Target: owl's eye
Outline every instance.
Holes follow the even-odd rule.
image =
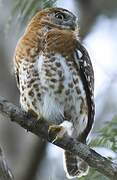
[[[64,20],[65,19],[65,15],[61,13],[56,13],[55,16],[58,20],[59,19]]]

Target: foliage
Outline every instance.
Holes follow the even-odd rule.
[[[56,1],[57,0],[29,0],[31,1],[27,0],[11,0],[13,5],[11,12],[11,16],[9,18],[7,25],[7,29],[12,28],[10,27],[15,26],[17,28],[17,32],[21,31],[21,28],[25,26],[34,15],[38,11],[41,9],[48,7],[51,7],[55,5]]]
[[[116,153],[117,151],[117,117],[114,117],[111,122],[107,122],[105,126],[99,130],[98,129],[97,136],[97,137],[90,142],[89,145],[92,147],[105,147],[112,150]],[[98,172],[94,170],[96,169],[94,169],[90,168],[90,170],[87,176],[80,178],[80,180],[106,180],[109,178],[107,178]]]
[[[105,126],[97,132],[97,136],[94,140],[93,139],[89,145],[93,147],[95,146],[96,147],[105,147],[111,149],[115,152],[117,152],[117,117],[114,117],[111,122],[107,122]]]
[[[31,1],[27,0],[22,0],[24,1],[18,0],[13,0],[14,2],[13,10],[12,11],[12,15],[17,14],[19,15],[20,14],[22,18],[22,22],[25,22],[27,19],[28,18],[32,16],[39,10],[46,7],[52,7],[54,5],[55,1],[56,0],[29,0]]]

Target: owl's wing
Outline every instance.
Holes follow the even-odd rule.
[[[77,43],[76,56],[78,61],[79,71],[80,69],[80,74],[83,84],[86,94],[88,106],[88,121],[86,129],[84,131],[81,136],[82,136],[81,139],[84,139],[84,142],[86,138],[90,131],[91,130],[94,119],[95,110],[94,99],[94,74],[92,64],[88,53],[86,49],[78,42]]]
[[[16,58],[15,56],[13,62],[14,60],[14,68],[15,76],[18,89],[20,87],[19,78],[19,74],[18,65],[16,59]]]

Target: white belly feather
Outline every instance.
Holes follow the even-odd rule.
[[[74,108],[73,112],[71,112],[72,116],[73,119],[70,119],[70,121],[73,121],[77,129],[79,129],[79,133],[83,131],[84,130],[87,124],[87,116],[86,114],[80,115],[80,111],[81,101],[82,101],[80,98],[81,96],[85,98],[86,97],[85,92],[81,81],[79,78],[79,88],[81,92],[81,93],[79,96],[75,90],[71,90],[70,95],[72,98],[70,102],[69,99],[66,103],[65,96],[65,90],[69,89],[68,84],[71,82],[73,82],[73,76],[72,72],[70,72],[69,68],[66,63],[65,58],[58,54],[55,55],[56,59],[56,62],[60,62],[61,66],[61,70],[63,71],[64,77],[64,90],[61,95],[54,94],[54,90],[50,89],[47,90],[43,97],[43,105],[40,110],[42,115],[47,119],[51,121],[60,120],[58,121],[63,121],[64,117],[64,112],[67,108],[68,106],[68,111],[71,111],[70,107],[73,106],[74,106]],[[38,60],[38,68],[39,72],[41,75],[41,82],[43,86],[45,83],[49,85],[49,82],[45,81],[45,76],[44,71],[42,71],[43,66],[44,58],[45,57],[41,56],[40,57]],[[56,74],[54,78],[58,79],[58,74]],[[76,117],[78,117],[78,119],[76,123],[75,122]],[[55,86],[57,86],[56,83]],[[85,119],[85,120],[82,119],[86,118]],[[55,97],[58,96],[57,98]],[[51,69],[50,70],[51,72]]]
[[[35,70],[37,70],[39,74],[39,78],[41,78],[37,82],[39,85],[39,90],[40,88],[42,94],[41,97],[41,101],[37,98],[35,89],[33,89],[34,96],[33,98],[29,96],[28,91],[28,87],[27,89],[28,83],[27,77],[29,74],[29,72],[24,72],[23,68],[21,67],[25,64],[21,65],[20,72],[20,74],[23,74],[22,82],[21,82],[23,85],[25,80],[25,89],[23,93],[22,93],[22,89],[20,89],[21,94],[22,94],[25,93],[26,101],[24,101],[24,97],[21,95],[20,99],[22,107],[23,107],[27,112],[28,108],[27,104],[30,104],[31,109],[33,109],[39,116],[43,116],[46,120],[52,121],[56,124],[60,124],[62,122],[66,119],[65,114],[65,111],[66,113],[71,115],[71,118],[66,120],[68,120],[73,123],[74,128],[76,129],[77,135],[83,131],[86,127],[88,119],[86,113],[80,113],[80,109],[82,101],[82,98],[86,99],[86,95],[83,86],[81,79],[77,76],[78,80],[78,84],[77,85],[79,88],[81,93],[79,95],[77,92],[75,88],[76,85],[74,83],[74,87],[70,89],[70,88],[68,83],[75,82],[72,80],[76,78],[75,77],[69,67],[66,63],[65,58],[58,54],[56,54],[55,56],[54,54],[55,60],[55,62],[57,62],[61,64],[60,70],[61,70],[64,76],[64,82],[63,80],[64,87],[61,93],[55,93],[57,90],[59,86],[60,78],[58,73],[57,72],[59,71],[55,71],[48,66],[50,72],[54,74],[52,78],[56,78],[57,82],[53,83],[54,88],[50,87],[52,81],[48,79],[46,75],[45,65],[44,64],[46,59],[43,55],[39,56],[35,64]],[[36,100],[36,110],[32,104],[32,99],[35,98]],[[69,93],[67,96],[66,92],[69,88]],[[47,63],[53,63],[51,60]],[[54,65],[55,64],[51,64],[53,68]],[[42,90],[45,89],[46,87],[46,90]]]

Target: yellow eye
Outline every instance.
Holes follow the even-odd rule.
[[[65,17],[62,13],[56,13],[55,16],[58,20],[59,19],[63,20]]]

